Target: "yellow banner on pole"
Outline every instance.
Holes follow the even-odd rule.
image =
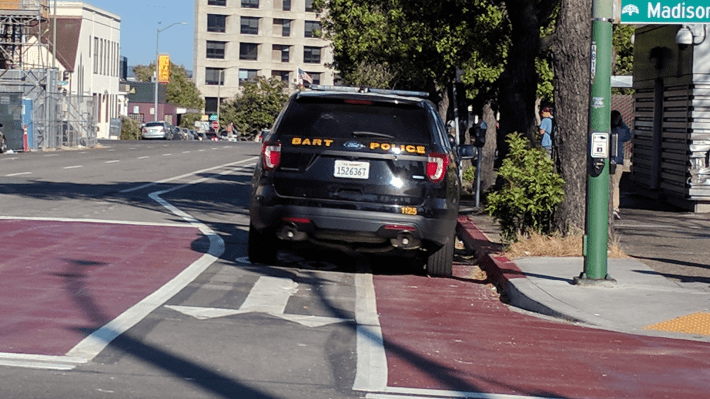
[[[168,83],[170,79],[170,59],[169,55],[165,54],[161,54],[158,58],[158,83]]]

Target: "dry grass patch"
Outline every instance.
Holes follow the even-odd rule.
[[[509,258],[519,258],[533,256],[560,257],[578,257],[583,256],[583,232],[578,232],[564,236],[558,234],[550,236],[543,235],[535,233],[519,237],[518,241],[508,246],[505,251],[505,255]],[[608,248],[608,258],[626,258],[627,256],[621,249],[615,239]]]

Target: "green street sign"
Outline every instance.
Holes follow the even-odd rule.
[[[710,2],[704,0],[621,0],[621,14],[620,19],[622,24],[681,24],[710,23]]]

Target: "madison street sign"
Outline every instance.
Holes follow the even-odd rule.
[[[705,0],[621,0],[621,24],[679,24],[710,23],[710,1]]]

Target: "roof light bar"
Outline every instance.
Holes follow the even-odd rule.
[[[343,86],[321,85],[310,85],[309,88],[316,91],[335,91],[339,92],[362,93],[369,93],[391,95],[421,97],[425,98],[429,96],[429,92],[418,91],[396,90],[383,89],[363,87],[360,88],[356,87]]]

